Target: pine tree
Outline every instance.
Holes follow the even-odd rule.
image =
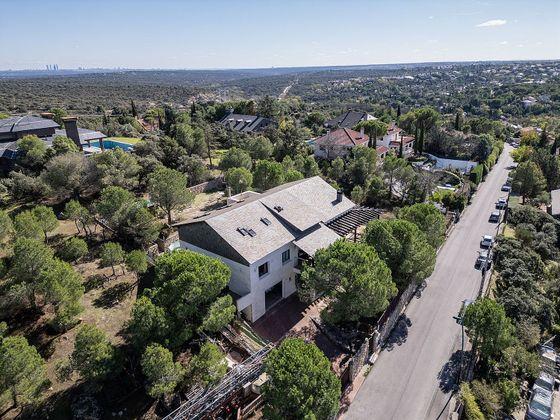
[[[131,98],[131,110],[132,116],[136,118],[138,115],[136,107],[134,102]]]
[[[401,115],[401,106],[402,105],[398,104],[397,109],[397,119],[399,119]]]

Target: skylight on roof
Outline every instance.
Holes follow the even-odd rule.
[[[260,219],[266,226],[270,226],[271,225],[271,221],[267,218],[262,218]]]
[[[248,229],[250,230],[247,230],[247,233],[250,235],[248,236],[254,237],[256,236],[256,232],[252,229]]]

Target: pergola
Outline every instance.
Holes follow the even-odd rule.
[[[378,219],[381,213],[377,210],[373,208],[360,206],[356,206],[349,209],[343,213],[326,222],[326,226],[327,226],[339,235],[346,238],[350,233],[354,233],[354,240],[356,240],[358,227],[363,226],[372,220]]]

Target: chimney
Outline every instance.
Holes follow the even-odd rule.
[[[40,113],[40,116],[45,119],[48,119],[53,120],[54,116],[54,114],[50,112],[42,112],[44,113]]]
[[[365,133],[365,130],[363,126],[362,126],[360,130],[360,134],[361,138],[363,138]]]
[[[336,201],[336,203],[341,203],[343,198],[343,194],[342,190],[337,190]]]
[[[77,126],[77,117],[62,117],[67,137],[73,140],[76,145],[79,149],[79,150],[83,150],[80,140],[79,134]]]

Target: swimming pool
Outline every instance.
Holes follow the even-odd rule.
[[[113,149],[117,147],[118,147],[124,150],[124,151],[128,151],[132,149],[134,145],[127,143],[121,142],[113,140],[105,139],[103,143],[105,149]],[[91,141],[91,146],[96,147],[100,147],[100,144],[98,140],[94,140],[96,141]]]

